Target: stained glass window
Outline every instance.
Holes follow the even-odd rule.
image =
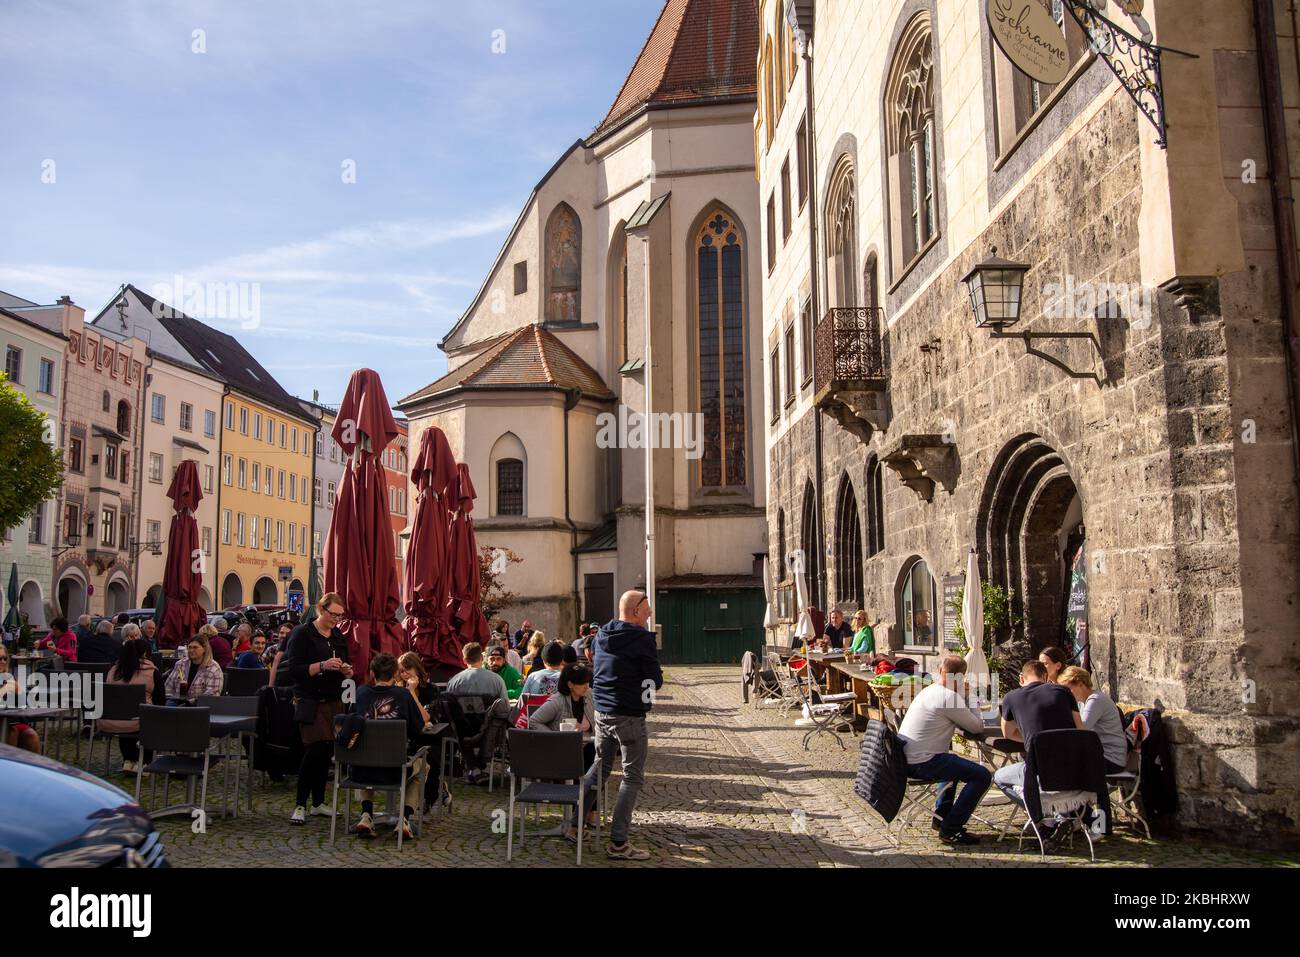
[[[703,452],[700,462],[700,483],[706,487],[744,486],[747,479],[746,442],[746,396],[744,342],[745,307],[743,281],[743,253],[739,229],[720,210],[710,217],[697,238],[697,297],[699,392],[703,417]]]

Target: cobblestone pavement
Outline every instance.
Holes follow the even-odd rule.
[[[856,741],[843,752],[828,738],[813,741],[808,752],[800,747],[804,732],[774,711],[740,704],[738,670],[732,666],[671,667],[650,721],[651,742],[646,777],[634,819],[633,842],[652,851],[645,865],[609,861],[593,839],[586,843],[584,863],[596,866],[855,866],[906,867],[1090,865],[1083,844],[1042,861],[1036,851],[1017,852],[1014,841],[995,842],[993,829],[976,823],[971,829],[985,838],[975,849],[949,849],[927,831],[907,831],[900,849],[886,841],[882,820],[851,792],[857,759]],[[453,783],[453,812],[426,817],[424,835],[398,852],[392,836],[365,842],[340,832],[336,846],[328,843],[328,820],[316,817],[300,828],[287,824],[294,797],[291,781],[255,789],[253,814],[219,819],[220,777],[216,772],[209,794],[210,819],[207,834],[192,834],[189,821],[175,816],[158,821],[172,862],[178,866],[504,866],[507,838],[493,829],[494,814],[504,817],[506,791]],[[1215,866],[1296,866],[1300,859],[1186,842],[1139,839],[1120,827],[1098,850],[1098,865]],[[513,860],[520,867],[572,864],[575,847],[560,837],[530,838]],[[1007,810],[989,808],[988,818],[1001,821]],[[111,778],[131,791],[133,784],[116,772]],[[611,802],[620,774],[616,770],[609,785]],[[553,810],[542,824],[557,823],[560,811]]]

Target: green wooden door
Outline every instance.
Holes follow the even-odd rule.
[[[764,641],[763,635],[764,597],[761,589],[678,589],[659,591],[656,606],[656,622],[662,626],[661,661],[666,664],[738,663],[747,649],[761,654]]]

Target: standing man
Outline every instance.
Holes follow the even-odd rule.
[[[637,796],[644,781],[644,767],[648,749],[646,715],[652,707],[654,693],[664,684],[654,633],[647,627],[652,615],[651,602],[644,592],[634,590],[623,593],[619,603],[619,617],[600,627],[594,640],[595,661],[592,690],[595,705],[596,737],[600,774],[597,782],[594,767],[588,776],[588,812],[595,806],[597,788],[603,788],[611,771],[616,749],[621,753],[623,775],[612,817],[608,858],[624,860],[647,860],[650,853],[632,846],[627,839]]]

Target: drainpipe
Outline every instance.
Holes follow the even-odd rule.
[[[643,245],[644,322],[645,326],[645,363],[644,370],[645,404],[644,421],[646,429],[645,468],[645,501],[644,505],[646,556],[645,594],[650,601],[653,612],[656,593],[654,488],[653,443],[649,441],[649,428],[652,421],[653,399],[652,385],[653,371],[652,336],[652,318],[650,306],[649,245],[649,232],[647,228]]]
[[[141,607],[140,594],[140,568],[142,548],[143,508],[143,472],[145,452],[144,431],[146,427],[144,408],[148,398],[147,386],[151,383],[152,356],[146,346],[139,384],[140,394],[137,404],[136,449],[135,473],[133,485],[134,502],[133,502],[135,534],[135,554],[132,561],[132,586],[134,590],[130,607]]]
[[[1300,332],[1296,329],[1300,319],[1300,271],[1296,257],[1296,220],[1286,128],[1274,4],[1272,0],[1254,0],[1256,34],[1270,173],[1270,180],[1278,253],[1278,260],[1291,432],[1294,480],[1300,489]],[[1292,4],[1291,15],[1295,23],[1295,10]]]
[[[815,119],[813,77],[812,36],[806,33],[802,48],[802,56],[805,69],[805,89],[808,168],[804,171],[809,178],[809,241],[810,297],[814,322],[814,330],[823,317],[819,307],[818,256],[818,203]],[[817,565],[818,575],[814,582],[812,601],[819,606],[824,606],[826,595],[826,564],[821,552],[827,540],[824,533],[824,511],[822,498],[824,458],[823,445],[823,424],[821,410],[815,406],[812,411],[814,422],[814,456],[816,480],[815,536],[816,546],[819,550]],[[805,343],[805,347],[812,350],[814,371],[817,365],[815,333],[812,343]]]
[[[577,545],[577,528],[571,516],[570,501],[570,439],[569,416],[570,411],[577,406],[582,394],[576,387],[565,390],[563,421],[564,445],[564,497],[565,519],[569,529],[571,538],[572,594],[574,603],[575,625],[580,618],[579,591],[579,575]]]

